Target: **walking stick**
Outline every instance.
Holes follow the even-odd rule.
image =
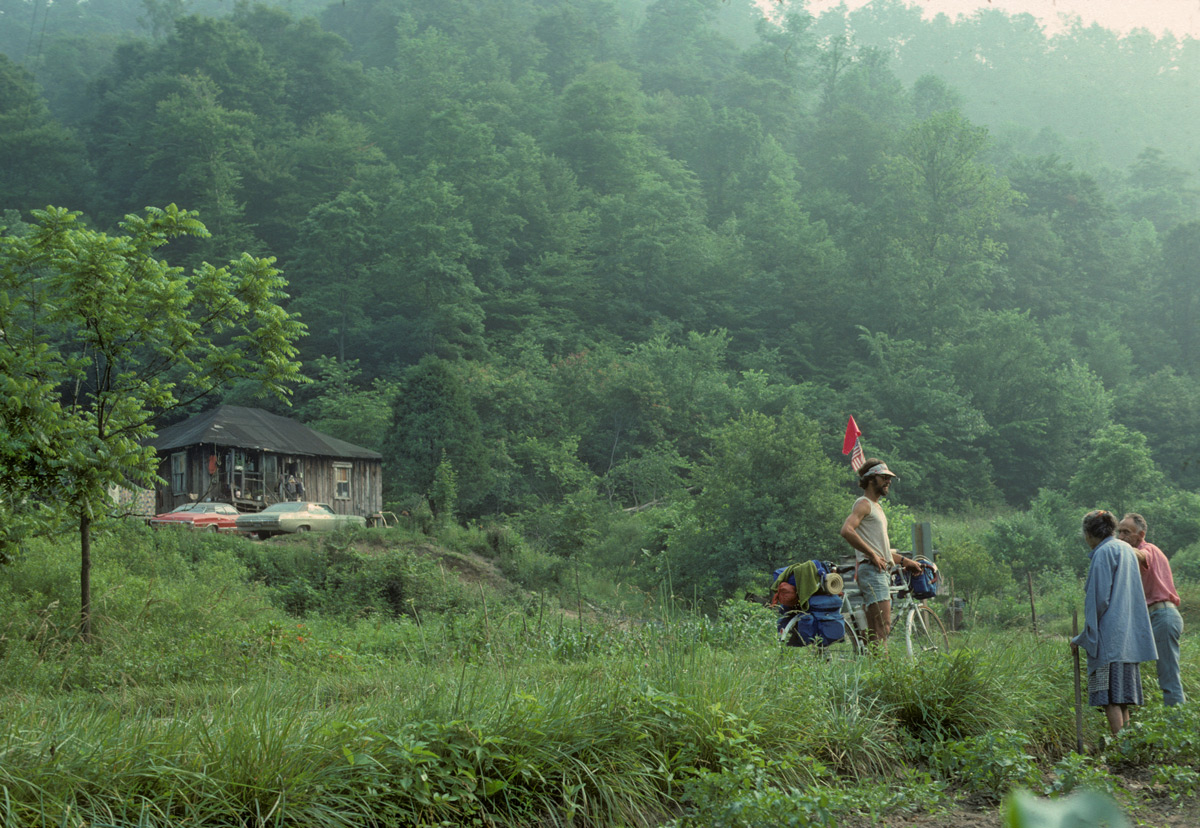
[[[1081,690],[1080,659],[1078,647],[1073,647],[1074,675],[1075,710],[1076,742],[1076,753],[1083,755],[1082,723]],[[1078,609],[1073,607],[1072,640],[1078,635]]]

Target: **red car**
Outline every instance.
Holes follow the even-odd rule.
[[[215,532],[230,532],[234,530],[238,513],[234,506],[226,503],[206,502],[183,504],[170,512],[159,514],[148,520],[150,527],[157,529],[166,527],[187,528],[200,531]]]

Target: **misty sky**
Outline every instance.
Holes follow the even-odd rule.
[[[1107,28],[1126,33],[1135,28],[1144,28],[1159,36],[1168,31],[1180,38],[1187,36],[1200,39],[1200,0],[909,0],[927,8],[929,15],[941,12],[954,16],[971,13],[980,8],[996,8],[1010,14],[1031,13],[1051,32],[1060,30],[1062,15],[1077,16],[1086,24],[1095,22]],[[809,0],[808,7],[812,13],[817,14],[842,2],[852,9],[865,5],[868,0]]]

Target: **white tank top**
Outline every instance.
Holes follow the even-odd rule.
[[[888,525],[886,516],[880,505],[866,497],[860,497],[858,501],[866,501],[870,506],[870,513],[862,519],[857,528],[857,532],[866,544],[886,561],[891,563],[890,546],[888,535]],[[861,551],[856,549],[856,561],[861,562],[868,559]]]

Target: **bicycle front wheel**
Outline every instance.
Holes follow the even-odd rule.
[[[906,623],[906,645],[909,656],[915,658],[940,653],[948,653],[949,649],[948,637],[942,622],[929,606],[921,605],[914,608],[908,613]]]

